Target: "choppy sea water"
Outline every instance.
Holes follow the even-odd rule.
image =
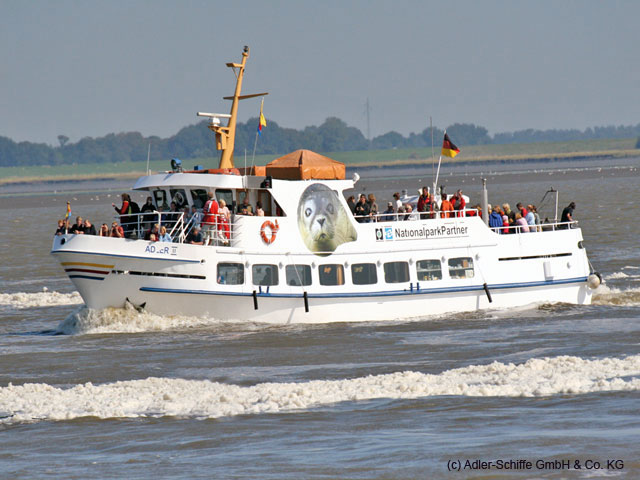
[[[332,323],[327,325],[272,327],[253,323],[225,324],[211,318],[165,317],[126,309],[88,310],[49,253],[56,218],[63,216],[67,199],[72,201],[73,212],[100,224],[111,219],[111,204],[122,190],[122,185],[69,184],[54,194],[48,184],[1,190],[0,239],[0,478],[457,478],[640,478],[640,228],[637,221],[640,158],[621,161],[507,166],[471,166],[442,172],[449,192],[462,187],[474,203],[479,199],[480,177],[488,177],[491,203],[534,203],[551,210],[553,201],[539,202],[550,187],[560,190],[560,208],[575,200],[589,258],[605,280],[590,306],[546,305],[433,317],[408,322]],[[411,192],[431,180],[431,167],[420,171],[365,172],[356,191],[375,192],[381,207],[394,191],[406,188]]]

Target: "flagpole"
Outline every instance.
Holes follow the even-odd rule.
[[[255,162],[255,155],[257,146],[258,136],[258,132],[256,132],[254,144],[254,146],[252,158],[252,162],[251,167],[253,167]]]
[[[439,158],[438,166],[434,184],[434,196],[435,194],[437,185],[441,163],[442,155],[440,155]]]

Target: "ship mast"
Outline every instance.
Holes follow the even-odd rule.
[[[226,169],[234,167],[233,158],[237,117],[238,104],[239,100],[268,95],[266,92],[257,94],[241,95],[241,91],[246,62],[249,56],[249,47],[245,46],[242,53],[242,59],[241,63],[227,63],[226,66],[232,68],[236,77],[236,84],[234,96],[222,97],[226,100],[232,100],[232,104],[230,114],[215,114],[198,112],[197,116],[204,116],[212,118],[208,127],[214,132],[216,137],[216,145],[217,149],[222,151],[220,158],[219,169]],[[227,126],[220,125],[220,118],[228,118],[228,122]]]

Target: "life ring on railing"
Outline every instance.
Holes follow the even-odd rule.
[[[279,228],[277,220],[276,219],[275,224],[267,220],[261,225],[260,234],[262,239],[264,243],[269,244],[273,243],[275,240],[277,232]],[[267,234],[267,230],[269,231]]]

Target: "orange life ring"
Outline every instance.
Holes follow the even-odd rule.
[[[277,219],[275,224],[270,221],[265,221],[262,225],[260,230],[260,234],[262,239],[264,243],[269,244],[273,243],[275,240],[277,231],[279,230]],[[269,228],[269,234],[265,231]]]

